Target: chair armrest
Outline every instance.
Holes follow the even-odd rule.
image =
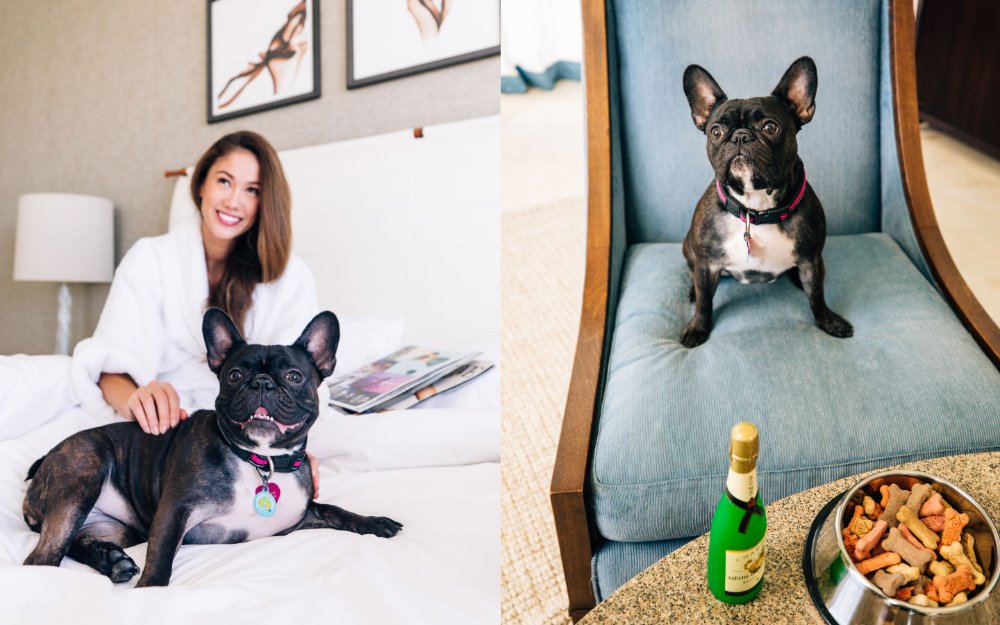
[[[982,306],[970,289],[954,263],[940,232],[927,186],[920,141],[915,59],[915,22],[911,0],[892,0],[890,7],[890,69],[893,86],[893,106],[896,123],[896,142],[904,193],[916,237],[931,272],[946,299],[987,356],[1000,369],[1000,329]]]
[[[582,0],[584,35],[585,96],[587,105],[588,215],[585,277],[578,341],[550,490],[550,495],[567,586],[570,615],[575,623],[597,604],[591,579],[591,563],[599,538],[593,528],[585,497],[587,474],[594,418],[597,404],[607,316],[611,243],[611,150],[605,8],[603,0]]]

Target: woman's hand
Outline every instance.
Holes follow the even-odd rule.
[[[132,415],[144,432],[156,435],[164,433],[169,429],[178,425],[180,421],[188,417],[187,412],[180,407],[178,394],[171,384],[154,380],[149,383],[136,389],[128,398],[127,405]]]
[[[139,388],[129,375],[118,373],[101,373],[98,383],[106,402],[122,417],[136,420],[145,433],[161,434],[188,417],[187,412],[180,408],[178,395],[172,385],[155,380]]]

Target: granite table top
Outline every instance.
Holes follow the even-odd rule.
[[[781,499],[766,506],[768,525],[766,574],[760,595],[748,604],[729,605],[714,598],[707,586],[706,568],[708,545],[707,533],[665,557],[632,579],[596,607],[581,621],[580,625],[680,623],[765,623],[769,625],[824,625],[824,621],[810,599],[803,573],[803,551],[806,538],[813,520],[825,504],[866,476],[883,470],[900,469],[923,471],[949,480],[967,492],[981,504],[996,523],[1000,518],[1000,452],[986,452],[911,462],[845,478]]]

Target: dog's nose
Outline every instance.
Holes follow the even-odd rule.
[[[747,129],[741,129],[734,132],[731,138],[732,142],[738,145],[746,144],[753,141],[753,136]]]
[[[258,374],[250,381],[249,387],[256,390],[262,387],[264,390],[271,391],[275,389],[276,385],[273,379],[269,375],[263,374]]]

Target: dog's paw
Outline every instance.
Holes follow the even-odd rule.
[[[828,311],[821,319],[817,319],[817,324],[823,331],[832,336],[839,338],[848,338],[853,336],[853,326],[846,320],[832,311]]]
[[[107,575],[113,583],[122,583],[130,581],[140,571],[135,562],[128,556],[122,552],[122,559],[112,564],[110,571]]]
[[[402,529],[403,525],[387,517],[365,517],[355,524],[355,530],[357,534],[372,534],[384,538],[388,538],[394,536]]]
[[[128,582],[140,571],[135,562],[118,546],[109,544],[102,563],[99,568],[100,572],[107,576],[114,584]]]
[[[688,348],[694,348],[704,343],[708,340],[710,332],[709,330],[699,327],[689,325],[683,332],[680,338],[681,344]]]

